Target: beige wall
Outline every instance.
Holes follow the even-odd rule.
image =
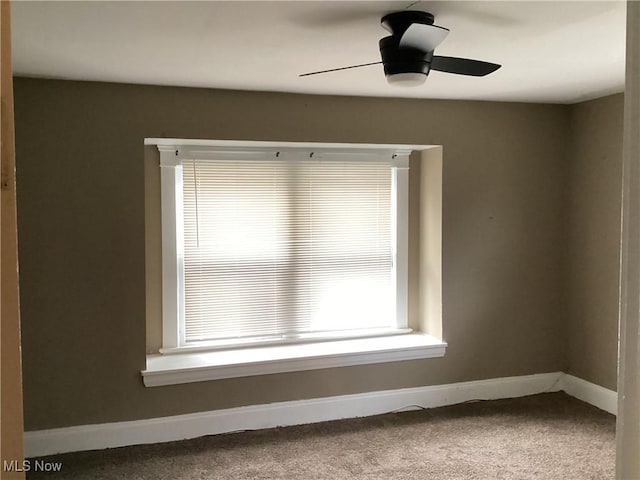
[[[570,176],[567,207],[569,212],[568,261],[568,277],[567,284],[569,304],[568,347],[569,373],[616,391],[617,377],[618,319],[621,183],[623,112],[623,93],[571,106],[570,116],[570,133],[569,152]]]
[[[515,375],[565,370],[564,249],[566,221],[563,205],[567,171],[565,146],[568,129],[568,107],[550,105],[310,96],[24,79],[16,79],[15,85],[25,407],[26,430],[145,418],[252,404]],[[445,358],[310,371],[145,389],[139,374],[145,363],[145,213],[144,137],[159,137],[342,142],[437,144],[444,146],[443,231],[443,335],[449,346]]]

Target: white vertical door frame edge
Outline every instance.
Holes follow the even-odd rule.
[[[640,478],[640,395],[640,181],[640,1],[627,1],[626,59],[626,76],[624,106],[623,151],[622,205],[620,296],[619,357],[618,388],[619,393],[616,438],[616,479]]]

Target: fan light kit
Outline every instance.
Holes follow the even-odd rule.
[[[434,24],[434,16],[428,12],[416,11],[401,11],[384,15],[381,20],[382,26],[392,34],[379,40],[379,45],[382,61],[307,73],[299,76],[307,76],[379,64],[383,64],[385,74],[389,84],[403,86],[417,86],[423,84],[431,70],[470,76],[485,76],[499,69],[501,65],[482,61],[456,57],[434,56],[434,50],[445,38],[450,31],[446,28]]]

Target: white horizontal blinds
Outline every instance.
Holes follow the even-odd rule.
[[[191,160],[183,162],[184,231],[185,342],[216,339],[268,337],[279,338],[314,332],[334,332],[395,326],[392,253],[391,214],[392,174],[390,164],[372,161],[334,161],[301,159],[221,160]]]

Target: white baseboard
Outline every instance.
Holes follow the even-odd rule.
[[[28,458],[60,453],[173,441],[241,430],[250,430],[320,422],[324,421],[375,415],[403,409],[416,409],[415,405],[428,408],[450,405],[476,399],[487,400],[518,397],[546,392],[564,391],[568,394],[613,414],[617,412],[617,396],[615,392],[570,375],[559,372],[512,377],[412,388],[259,405],[134,421],[89,425],[25,432],[25,454]]]
[[[485,400],[517,397],[550,391],[559,391],[563,373],[552,373],[465,382],[451,384],[403,389],[295,401],[291,401],[142,420],[78,426],[37,431],[25,432],[25,454],[28,458],[60,453],[117,447],[131,445],[166,442],[242,430],[260,429],[382,414],[416,405],[429,408],[455,404],[475,399]]]
[[[567,394],[617,416],[617,392],[608,389],[598,385],[568,374],[564,374],[560,381],[561,390],[565,391]]]

